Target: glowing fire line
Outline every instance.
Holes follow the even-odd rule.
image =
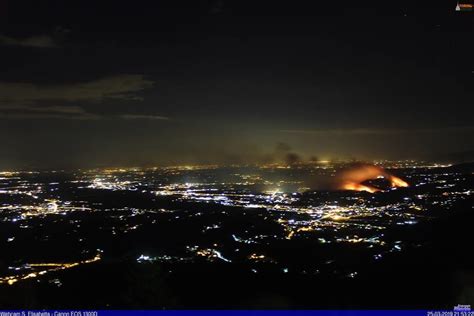
[[[355,167],[343,171],[338,175],[337,180],[337,189],[343,190],[362,191],[374,193],[382,190],[372,186],[361,184],[367,180],[371,180],[379,178],[384,178],[388,180],[393,188],[403,187],[407,187],[410,185],[407,182],[389,173],[383,169],[379,167],[371,165],[363,165]]]

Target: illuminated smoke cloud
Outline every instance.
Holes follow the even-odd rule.
[[[410,185],[403,180],[391,174],[382,168],[373,165],[363,164],[359,164],[346,169],[342,170],[336,174],[336,189],[341,190],[345,190],[364,191],[372,193],[379,191],[381,191],[381,189],[368,185],[364,184],[363,183],[369,180],[373,180],[379,178],[384,178],[389,181],[392,187],[407,187]]]
[[[288,165],[293,165],[298,163],[301,161],[301,157],[298,154],[291,152],[287,154],[286,153],[285,159],[285,163]]]

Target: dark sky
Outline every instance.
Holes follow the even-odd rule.
[[[1,145],[0,168],[198,163],[227,163],[265,161],[283,144],[302,157],[378,159],[418,158],[443,159],[455,153],[472,153],[474,149],[474,12],[455,12],[456,1],[435,2],[410,0],[394,1],[259,1],[234,0],[192,1],[25,0],[0,0],[0,121]]]

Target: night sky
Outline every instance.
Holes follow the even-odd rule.
[[[455,12],[456,1],[435,2],[423,1],[249,1],[243,0],[175,1],[0,0],[0,168],[170,165],[188,163],[247,163],[272,161],[281,148],[298,154],[300,158],[413,159],[439,160],[474,155],[474,12]]]

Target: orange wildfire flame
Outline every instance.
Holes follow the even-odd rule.
[[[362,184],[364,181],[380,178],[384,178],[390,181],[392,187],[408,187],[409,185],[407,182],[387,172],[383,168],[371,165],[359,165],[359,166],[344,170],[337,175],[337,189],[344,190],[363,191],[372,193],[376,192],[381,191],[381,189],[374,187]]]

